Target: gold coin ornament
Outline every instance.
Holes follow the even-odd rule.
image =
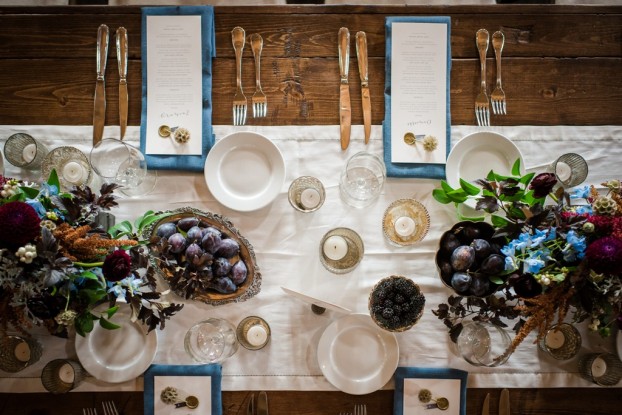
[[[158,133],[160,137],[164,138],[168,138],[171,134],[171,129],[170,127],[166,125],[163,125],[158,128]]]
[[[428,152],[432,152],[438,148],[438,139],[431,135],[416,135],[411,132],[407,132],[404,136],[403,140],[407,145],[411,145],[416,146],[418,142],[422,145],[424,150]]]
[[[411,132],[407,132],[404,136],[404,142],[408,145],[414,145],[416,142],[416,136]]]

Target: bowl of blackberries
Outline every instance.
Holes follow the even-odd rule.
[[[504,243],[503,238],[494,237],[494,228],[486,222],[463,221],[456,224],[450,230],[443,233],[435,259],[440,276],[443,283],[454,290],[456,294],[463,296],[487,297],[495,292],[499,287],[505,267],[505,257],[500,251]]]
[[[260,292],[261,276],[252,245],[226,217],[210,212],[205,212],[191,208],[183,208],[161,213],[163,217],[149,225],[146,229],[144,235],[149,241],[152,261],[156,269],[175,293],[187,299],[192,299],[215,305],[246,300]]]
[[[408,278],[403,276],[390,276],[380,280],[373,288],[370,294],[368,302],[368,307],[373,321],[381,328],[393,332],[403,332],[413,327],[418,321],[422,315],[425,303],[425,298],[418,285]]]

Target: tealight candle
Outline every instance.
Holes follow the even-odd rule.
[[[605,361],[605,360],[600,357],[596,357],[593,361],[591,367],[592,376],[595,378],[601,377],[606,373],[607,369],[607,365]]]
[[[252,325],[248,330],[246,334],[246,339],[250,345],[257,347],[265,344],[268,338],[268,334],[265,328],[261,324]]]
[[[561,348],[564,344],[566,340],[564,334],[561,330],[550,330],[547,334],[545,338],[545,343],[548,348],[553,349],[557,349]]]
[[[21,341],[16,345],[14,350],[14,354],[17,360],[21,362],[26,362],[30,361],[31,357],[31,350],[29,344],[25,341]]]
[[[81,184],[84,182],[84,178],[87,174],[83,166],[75,161],[70,161],[64,165],[62,173],[65,180],[71,183],[76,184]]]
[[[301,205],[306,209],[312,209],[318,206],[320,202],[321,198],[320,193],[316,189],[312,188],[307,188],[301,192],[300,201]]]
[[[343,258],[347,255],[348,251],[348,246],[346,241],[342,236],[334,235],[327,238],[324,243],[323,247],[323,251],[326,257],[332,260],[337,261]]]
[[[571,176],[572,172],[571,168],[568,164],[561,161],[560,161],[556,163],[555,172],[555,173],[557,177],[560,181],[565,182],[569,180]]]
[[[394,226],[395,232],[402,237],[408,237],[414,234],[416,228],[416,224],[414,220],[410,217],[406,216],[403,216],[396,219]]]
[[[27,163],[31,162],[35,159],[37,151],[36,144],[32,143],[27,145],[23,148],[22,155],[23,160]]]
[[[58,374],[58,378],[63,382],[69,384],[73,384],[75,379],[75,372],[73,368],[69,363],[64,363],[59,369]]]

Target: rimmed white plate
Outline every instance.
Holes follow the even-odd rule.
[[[328,381],[343,392],[357,395],[370,393],[380,389],[391,379],[398,365],[399,357],[399,347],[395,335],[378,327],[367,314],[350,314],[332,322],[326,329],[321,336],[318,346],[317,357],[322,372]]]
[[[213,196],[226,207],[239,211],[253,211],[264,207],[273,201],[280,192],[285,179],[285,164],[283,156],[277,146],[269,139],[259,134],[252,132],[237,132],[224,137],[213,146],[207,156],[204,171],[206,183]]]
[[[93,330],[84,337],[76,335],[75,345],[78,358],[83,367],[93,376],[100,380],[111,383],[119,383],[134,379],[142,374],[151,364],[156,354],[158,342],[155,330],[146,336],[145,329],[137,322],[133,324],[130,320],[131,310],[128,304],[120,304],[120,308],[109,320],[121,326],[119,329],[111,330],[104,329],[96,322]]]
[[[460,178],[468,182],[472,182],[478,179],[484,179],[491,170],[502,175],[510,175],[514,163],[517,159],[521,159],[521,171],[524,172],[524,162],[521,152],[511,140],[500,134],[493,132],[476,132],[462,138],[452,149],[447,159],[446,166],[446,175],[448,184],[455,188],[460,187]],[[469,199],[464,203],[474,209],[477,202],[473,199]]]

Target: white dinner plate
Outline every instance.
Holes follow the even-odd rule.
[[[324,331],[319,341],[317,355],[319,364],[323,374],[331,384],[346,393],[358,395],[371,393],[383,387],[392,377],[398,365],[399,357],[399,347],[395,335],[378,327],[367,314],[350,314],[332,322]]]
[[[204,172],[207,185],[214,197],[226,207],[239,211],[253,211],[264,207],[273,201],[280,192],[285,179],[285,165],[283,156],[277,146],[269,139],[259,134],[252,132],[238,132],[229,135],[218,141],[207,154]]]
[[[514,162],[519,158],[521,162],[521,175],[524,171],[524,162],[521,152],[511,140],[500,134],[493,132],[478,132],[462,137],[452,149],[447,159],[446,166],[446,176],[448,184],[455,188],[460,188],[460,178],[468,182],[472,182],[478,179],[485,179],[490,171],[503,175],[510,175]],[[477,203],[474,199],[469,199],[464,203],[473,209]]]
[[[130,320],[131,310],[128,304],[119,304],[120,308],[109,320],[122,327],[114,330],[103,329],[96,320],[93,330],[85,336],[76,335],[75,345],[78,358],[83,367],[95,378],[110,383],[119,383],[134,379],[142,374],[151,364],[156,354],[158,342],[155,330],[146,335],[144,327],[138,322],[132,323]],[[103,307],[98,310],[104,310],[108,307]]]

